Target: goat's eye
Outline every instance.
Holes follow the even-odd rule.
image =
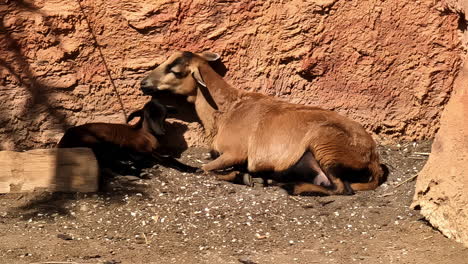
[[[175,76],[176,78],[180,78],[184,77],[184,73],[182,72],[178,72],[171,70],[171,71]]]

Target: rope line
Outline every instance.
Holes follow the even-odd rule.
[[[127,115],[123,102],[115,84],[114,79],[113,79],[109,68],[101,48],[97,40],[97,38],[93,31],[89,20],[80,1],[81,0],[77,0],[77,2],[83,15],[88,27],[90,33],[94,41],[94,43],[98,51],[104,65],[106,73],[111,83],[111,85],[114,91],[117,95],[118,100],[121,106],[122,111],[124,118],[125,122],[127,119]]]

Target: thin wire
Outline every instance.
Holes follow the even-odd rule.
[[[110,72],[108,65],[104,56],[102,50],[92,29],[91,26],[90,22],[85,12],[83,7],[80,2],[80,0],[77,0],[77,2],[83,15],[88,27],[89,31],[91,34],[93,38],[95,45],[96,46],[103,63],[105,67],[106,72],[108,76],[114,91],[117,94],[118,100],[121,106],[124,117],[124,120],[127,120],[127,115],[123,102],[115,84]]]

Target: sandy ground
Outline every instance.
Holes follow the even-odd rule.
[[[444,263],[468,263],[468,249],[453,241],[446,238],[422,219],[418,212],[409,208],[414,190],[415,181],[402,182],[416,174],[425,163],[430,146],[429,142],[419,143],[409,143],[380,147],[380,151],[383,161],[390,165],[391,173],[387,182],[374,191],[363,192],[350,196],[310,197],[288,195],[284,190],[276,186],[266,187],[258,184],[252,187],[217,181],[211,176],[188,174],[165,168],[148,169],[145,180],[130,176],[117,177],[108,184],[110,191],[94,194],[53,194],[47,193],[9,194],[0,196],[0,263],[39,263],[46,262],[97,263],[279,263]],[[206,150],[193,148],[184,152],[180,160],[192,165],[199,166],[208,160]]]

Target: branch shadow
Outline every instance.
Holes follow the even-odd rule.
[[[58,127],[63,131],[71,125],[65,114],[60,112],[61,107],[52,103],[51,94],[59,92],[74,90],[76,84],[69,87],[61,87],[48,85],[37,79],[26,55],[25,48],[15,36],[15,29],[11,29],[6,27],[4,19],[0,19],[0,46],[2,46],[0,62],[0,68],[5,69],[8,75],[12,76],[13,82],[9,84],[0,83],[4,87],[14,87],[20,89],[24,89],[25,93],[28,97],[19,116],[12,117],[11,113],[6,112],[0,113],[0,123],[10,127],[12,132],[4,135],[9,139],[15,143],[14,149],[24,149],[25,144],[15,145],[23,140],[17,136],[17,132],[9,120],[18,119],[22,122],[26,120],[33,120],[39,115],[45,113],[53,125]],[[80,197],[79,194],[70,194],[42,192],[32,193],[35,197],[31,199],[24,205],[17,208],[28,216],[40,214],[49,214],[70,215],[70,211],[66,207],[67,201],[76,197]],[[62,164],[65,159],[61,154],[61,151],[56,151],[55,157],[53,185],[60,185],[60,190],[72,190],[73,186],[70,177],[64,177],[71,168],[59,168],[58,164]],[[7,2],[0,10],[0,17],[4,17],[9,12],[13,13],[25,11],[34,12],[44,16],[39,7],[31,3],[21,0]],[[48,35],[53,34],[52,24],[44,23],[49,28]],[[142,194],[142,189],[137,191]]]
[[[5,20],[0,18],[0,46],[2,46],[0,61],[0,67],[6,70],[15,80],[14,84],[6,85],[24,89],[29,98],[25,103],[24,109],[20,114],[21,121],[34,119],[43,112],[63,131],[71,125],[65,114],[60,112],[60,106],[52,103],[51,95],[57,91],[70,91],[76,87],[63,87],[47,85],[36,78],[34,71],[29,62],[21,42],[16,39],[13,31],[5,26]],[[81,194],[49,193],[35,193],[36,197],[28,201],[25,205],[17,208],[26,212],[26,216],[31,216],[39,214],[49,214],[70,215],[70,210],[66,208],[67,201],[75,199],[79,199]],[[200,122],[193,109],[193,105],[189,104],[185,98],[175,97],[173,95],[161,100],[165,104],[176,105],[180,112],[173,117],[188,122]],[[174,144],[170,148],[172,153],[179,156],[188,146],[182,134],[189,129],[187,125],[178,123],[168,124],[169,141]],[[39,6],[23,0],[7,1],[5,5],[0,9],[0,17],[4,17],[9,12],[19,12],[24,11],[35,12],[43,16]],[[63,189],[72,188],[72,183],[63,179],[59,174],[63,172],[56,165],[62,163],[63,158],[57,150],[55,168],[55,182],[59,181]],[[227,73],[227,67],[219,61],[212,64],[213,68],[223,76]],[[11,125],[12,116],[8,112],[0,113],[0,124]],[[22,141],[12,126],[13,132],[5,135],[14,142]],[[96,38],[88,21],[89,32],[95,40]],[[49,29],[48,34],[53,34],[52,24],[46,24]],[[132,192],[131,188],[122,191],[128,194]],[[144,190],[137,189],[137,193],[144,193]],[[78,0],[79,9],[83,11],[81,4]],[[104,194],[110,196],[115,194]],[[93,45],[97,46],[96,41]]]
[[[64,87],[55,87],[46,85],[36,79],[19,42],[12,36],[12,32],[6,28],[3,20],[0,20],[0,33],[2,36],[2,43],[5,48],[7,56],[0,58],[0,67],[3,67],[16,81],[18,87],[24,88],[29,96],[18,118],[28,119],[32,120],[40,114],[46,112],[49,118],[63,130],[70,125],[65,115],[57,111],[52,105],[49,97],[52,92],[58,89],[64,89]],[[64,207],[63,200],[57,199],[54,195],[50,196],[38,195],[36,199],[32,199],[27,205],[18,209],[29,210],[36,207],[38,213],[45,213],[53,208],[53,213],[64,214],[68,214],[68,210]],[[24,1],[15,1],[9,5],[12,10],[19,10],[38,11],[38,7]],[[55,159],[55,165],[54,182],[57,183],[59,170],[57,164],[61,163],[62,156],[57,152]],[[65,188],[71,186],[70,179],[60,182]],[[21,139],[16,138],[14,129],[13,132],[9,137],[13,139],[13,142],[17,142]],[[8,114],[2,113],[2,118]]]

